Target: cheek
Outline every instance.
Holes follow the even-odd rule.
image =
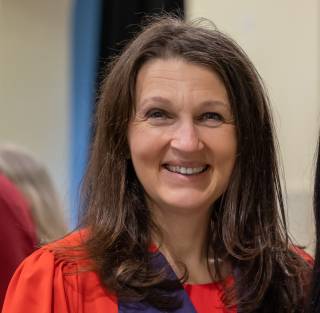
[[[225,142],[218,145],[215,150],[216,152],[214,156],[214,165],[216,173],[215,180],[220,186],[221,190],[221,193],[225,192],[225,191],[230,183],[230,181],[236,163],[237,147],[237,143],[235,137],[232,136],[228,138],[225,138]]]
[[[148,140],[147,136],[144,136],[139,133],[140,134],[134,134],[129,138],[129,142],[130,156],[132,160],[136,172],[142,171],[144,167],[145,168],[146,168],[151,165],[149,164],[154,162],[155,158],[155,148],[154,141],[150,140]]]
[[[160,150],[161,152],[168,141],[163,130],[159,128],[152,128],[139,124],[134,124],[129,128],[128,135],[128,140],[131,158],[137,160],[144,159],[146,160],[151,159],[155,159],[156,155],[160,155]]]
[[[133,124],[129,125],[128,132],[128,143],[129,147],[130,155],[133,161],[143,152],[143,142],[142,140],[143,136],[143,132],[139,125],[132,123]]]
[[[228,159],[230,163],[234,164],[236,158],[237,150],[237,144],[236,139],[232,137],[227,141],[225,141],[229,144],[226,144],[224,148],[222,148],[223,150],[222,154],[227,161]]]
[[[210,138],[212,155],[216,163],[220,164],[224,164],[228,166],[233,166],[236,158],[237,150],[237,141],[234,129],[229,129],[218,132],[214,133]]]
[[[220,144],[221,145],[216,146],[216,152],[214,155],[214,166],[217,174],[216,178],[221,181],[222,184],[226,187],[230,182],[230,178],[236,163],[237,145],[235,137],[229,137],[225,142]]]

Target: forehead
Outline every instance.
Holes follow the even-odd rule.
[[[224,102],[228,102],[228,98],[226,89],[222,81],[217,73],[207,67],[189,62],[179,58],[171,58],[167,59],[155,59],[144,64],[138,73],[135,92],[136,94],[136,101],[138,101],[145,97],[159,93],[170,96],[191,95],[195,97],[199,96],[204,97],[214,97],[221,98]]]

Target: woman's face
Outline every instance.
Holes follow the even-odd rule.
[[[136,111],[129,124],[128,139],[131,156],[136,175],[143,186],[146,193],[147,203],[151,209],[172,210],[182,213],[195,212],[207,212],[212,203],[226,190],[235,162],[237,145],[235,128],[232,122],[233,116],[225,87],[217,75],[204,67],[190,63],[180,59],[156,59],[145,64],[138,73],[136,87]]]

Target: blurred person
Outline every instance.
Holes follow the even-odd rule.
[[[83,214],[79,229],[62,240],[43,247],[25,260],[16,272],[10,284],[4,306],[4,313],[23,313],[26,306],[34,313],[46,312],[149,313],[163,312],[190,313],[262,312],[293,313],[303,312],[305,294],[310,266],[300,250],[293,247],[287,231],[278,166],[275,136],[268,98],[259,74],[243,50],[229,37],[217,30],[197,23],[185,22],[175,17],[159,17],[146,27],[111,64],[101,90],[101,95],[96,114],[96,127],[90,160],[83,187]]]
[[[26,200],[19,190],[17,188],[8,178],[0,174],[0,251],[1,249],[0,258],[0,310],[1,310],[5,295],[6,290],[10,280],[14,272],[22,260],[30,254],[36,249],[37,243],[34,225],[31,218],[29,208]]]
[[[67,233],[67,227],[63,208],[57,192],[55,189],[53,182],[44,164],[29,152],[23,148],[10,144],[0,146],[0,173],[6,176],[13,182],[26,198],[31,211],[31,215],[34,223],[39,244],[43,244],[57,239],[63,236]]]
[[[313,272],[312,285],[310,295],[310,301],[307,312],[310,313],[320,313],[320,137],[319,135],[317,158],[316,169],[314,189],[314,212],[316,232],[315,255],[315,259]]]

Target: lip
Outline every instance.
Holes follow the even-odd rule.
[[[172,173],[177,174],[179,174],[183,176],[194,176],[199,175],[207,171],[209,167],[207,166],[195,168],[186,167],[174,166],[165,166],[166,170],[167,170]]]
[[[180,161],[178,164],[180,165],[174,165],[170,162],[171,163],[165,163],[161,166],[163,170],[164,170],[169,174],[175,176],[181,177],[189,179],[195,179],[200,176],[201,176],[206,173],[207,173],[210,168],[211,167],[207,164],[203,164],[203,162],[200,166],[199,163],[193,163],[187,162],[189,163],[182,163],[185,164],[189,164],[182,166]],[[175,169],[176,167],[185,169],[181,172]],[[188,169],[193,169],[189,171]],[[204,168],[201,170],[199,169]]]
[[[202,162],[194,162],[176,161],[168,161],[163,163],[162,166],[177,166],[189,168],[207,167],[209,166],[209,164]]]

